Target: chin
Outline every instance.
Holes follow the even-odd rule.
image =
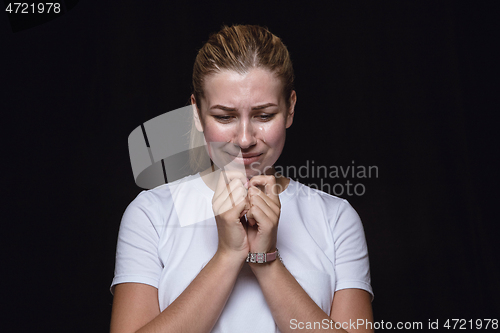
[[[267,170],[268,175],[271,172],[268,170],[272,168],[272,165],[267,165],[267,164],[263,166],[261,165],[250,165],[246,166],[245,170],[247,174],[248,179],[249,178],[260,175],[265,175]]]
[[[246,173],[247,179],[250,179],[255,176],[262,175],[263,173],[256,171],[252,170],[248,170],[247,168]]]

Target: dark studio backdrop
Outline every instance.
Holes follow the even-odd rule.
[[[109,288],[113,276],[116,241],[121,215],[141,189],[135,186],[126,142],[130,132],[144,122],[163,113],[185,106],[191,93],[192,68],[198,48],[224,24],[263,24],[286,43],[295,65],[297,100],[295,121],[287,133],[287,141],[278,165],[355,166],[376,166],[379,172],[366,179],[351,175],[334,179],[294,176],[305,184],[340,183],[345,187],[341,197],[348,199],[363,220],[370,257],[374,313],[376,322],[420,322],[439,321],[441,332],[446,319],[500,319],[497,211],[498,100],[498,8],[493,2],[417,1],[351,1],[326,3],[300,2],[175,2],[81,1],[53,21],[14,32],[4,11],[0,16],[2,145],[3,212],[2,225],[2,267],[4,322],[9,331],[108,332],[112,299]],[[358,195],[347,195],[347,182],[358,185]]]

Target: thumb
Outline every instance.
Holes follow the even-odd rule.
[[[247,214],[250,208],[250,203],[248,199],[249,198],[245,198],[245,205],[243,209],[240,214],[240,218],[246,214]]]
[[[249,226],[253,226],[252,227],[257,224],[257,222],[254,218],[254,217],[253,213],[251,209],[249,209],[246,215],[246,216]]]

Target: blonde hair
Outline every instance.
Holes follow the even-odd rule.
[[[267,28],[256,25],[234,25],[229,27],[224,25],[219,32],[211,34],[208,40],[198,52],[193,69],[193,94],[195,98],[198,115],[201,121],[201,102],[204,97],[204,83],[207,77],[218,73],[223,70],[231,70],[243,75],[247,73],[254,68],[260,68],[267,69],[283,82],[283,94],[288,110],[291,104],[290,97],[294,87],[294,72],[288,49],[279,38],[270,32]],[[206,167],[208,155],[205,150],[190,149],[190,163],[192,171],[197,172]],[[204,143],[203,134],[197,131],[193,121],[190,143],[190,148],[198,147]]]

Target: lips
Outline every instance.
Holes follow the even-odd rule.
[[[241,153],[241,156],[244,158],[249,158],[259,156],[263,154],[261,153]],[[229,152],[225,152],[228,154],[232,156],[233,157],[238,157],[240,154],[240,152],[235,153]]]
[[[245,158],[249,158],[259,156],[263,153],[254,153],[252,154],[242,154],[242,157]]]
[[[227,153],[237,162],[242,163],[245,165],[249,165],[259,160],[262,153],[245,153],[241,155],[242,157],[237,156]]]

